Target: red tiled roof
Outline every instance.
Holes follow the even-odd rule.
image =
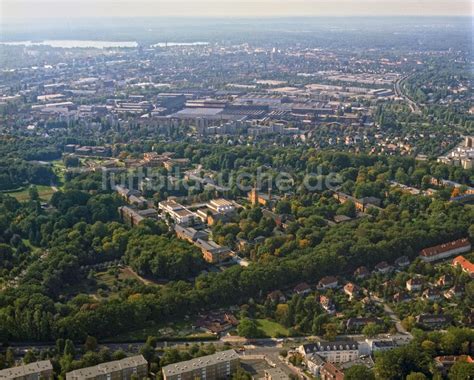
[[[446,243],[432,247],[427,248],[423,249],[420,253],[421,256],[428,257],[434,256],[443,253],[456,249],[463,247],[465,247],[470,246],[470,242],[467,238],[464,238]]]
[[[467,259],[463,256],[457,256],[457,257],[453,259],[452,265],[455,266],[460,265],[464,271],[468,272],[469,274],[473,274],[474,272],[474,264],[472,263]]]
[[[345,291],[353,293],[354,292],[357,290],[357,285],[354,284],[350,282],[348,283],[344,286],[344,289]]]

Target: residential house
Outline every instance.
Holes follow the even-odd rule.
[[[457,256],[452,262],[453,267],[461,267],[462,271],[466,273],[472,278],[474,278],[474,264],[472,263],[467,259],[463,256]]]
[[[451,323],[452,319],[452,317],[448,315],[438,314],[421,314],[416,317],[416,320],[418,324],[424,325],[428,327],[438,327],[446,325]]]
[[[449,285],[453,283],[453,280],[452,276],[448,275],[443,275],[437,280],[436,284],[437,286],[444,287]]]
[[[411,300],[411,297],[407,294],[403,292],[399,292],[395,294],[394,293],[393,300],[396,303],[406,302]]]
[[[335,364],[328,362],[321,367],[320,372],[320,379],[323,380],[344,380],[344,373],[342,369],[338,368]]]
[[[420,253],[420,257],[423,261],[427,262],[431,262],[447,258],[455,255],[461,253],[467,252],[471,250],[471,244],[467,238],[463,238],[436,246],[423,249]]]
[[[441,371],[442,373],[447,374],[452,366],[456,363],[459,362],[471,363],[472,364],[474,363],[474,359],[469,355],[451,355],[449,356],[438,356],[434,358],[436,365]]]
[[[298,284],[293,288],[293,292],[299,295],[305,295],[311,292],[311,287],[305,282],[303,282]]]
[[[459,285],[455,285],[449,289],[444,293],[444,297],[448,299],[452,299],[460,297],[464,294],[464,290],[462,286]]]
[[[338,281],[336,277],[332,276],[324,276],[318,283],[317,288],[321,290],[338,288],[337,287],[338,285]]]
[[[212,312],[200,317],[196,322],[196,327],[197,327],[207,332],[218,335],[238,325],[238,321],[233,314],[226,312]]]
[[[441,298],[440,292],[438,290],[429,288],[425,290],[424,290],[421,297],[425,300],[432,301],[433,301],[437,300]]]
[[[353,361],[338,364],[339,367],[345,374],[347,370],[356,365],[360,366],[364,366],[368,368],[372,368],[376,365],[374,361],[370,355],[364,355]]]
[[[310,354],[305,358],[305,362],[308,369],[313,375],[318,376],[319,376],[321,367],[325,364],[325,361],[317,354]]]
[[[276,291],[273,291],[267,295],[267,299],[271,300],[272,302],[276,302],[278,303],[287,301],[286,300],[286,298],[284,294],[279,290],[274,290]]]
[[[423,280],[421,278],[415,277],[417,278],[412,278],[406,281],[406,287],[408,291],[413,292],[420,291],[422,288],[423,284]]]
[[[241,238],[237,238],[237,243],[238,247],[240,250],[244,250],[249,247],[253,246],[253,243],[245,239]]]
[[[402,256],[395,260],[395,265],[400,268],[404,268],[410,265],[410,261],[408,257],[406,256]]]
[[[362,267],[358,267],[354,272],[354,277],[358,279],[363,279],[369,276],[370,276],[370,271],[364,266],[360,266]]]
[[[351,282],[350,282],[346,284],[343,289],[344,289],[344,293],[348,295],[350,300],[351,300],[355,297],[360,293],[360,291],[359,287],[355,284]]]
[[[391,340],[368,339],[366,341],[369,345],[370,350],[372,353],[380,351],[384,351],[393,349],[397,347],[397,345],[395,341]]]
[[[346,323],[346,329],[349,330],[358,330],[364,327],[369,323],[380,324],[383,322],[380,318],[372,317],[356,317],[354,318],[349,318]]]
[[[321,294],[319,302],[322,308],[329,314],[334,314],[336,311],[335,305],[332,300],[329,297],[322,295]]]
[[[375,271],[379,273],[384,274],[391,272],[393,269],[393,267],[389,265],[386,261],[382,261],[375,266]]]

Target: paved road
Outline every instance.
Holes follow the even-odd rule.
[[[399,97],[403,98],[408,104],[412,112],[417,114],[421,114],[421,109],[417,103],[412,99],[405,94],[402,90],[403,86],[403,83],[411,76],[406,76],[397,80],[394,85],[395,94]]]
[[[386,314],[388,315],[395,324],[397,330],[399,334],[406,336],[408,336],[411,340],[412,336],[406,329],[405,329],[401,323],[401,321],[398,317],[397,315],[389,305],[384,302],[384,300],[378,297],[372,293],[370,293],[370,297],[373,301],[382,305]]]

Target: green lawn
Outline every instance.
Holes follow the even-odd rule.
[[[39,185],[35,185],[38,191],[40,199],[46,202],[50,200],[55,191],[49,186]],[[22,189],[21,190],[9,192],[4,192],[7,194],[16,198],[20,202],[29,200],[29,187],[26,187]]]
[[[259,329],[264,332],[265,336],[271,337],[273,338],[277,337],[288,336],[289,332],[287,328],[280,324],[276,322],[264,319],[256,319],[257,324]]]
[[[63,291],[71,297],[72,297],[78,294],[86,294],[92,297],[97,301],[107,299],[115,299],[119,297],[120,291],[128,288],[127,280],[136,280],[148,285],[160,286],[139,276],[128,267],[111,267],[110,270],[117,270],[118,274],[116,278],[115,273],[109,271],[109,269],[101,270],[95,273],[95,283],[91,283],[88,281],[83,281],[77,284],[68,287]]]
[[[131,331],[114,336],[110,341],[114,341],[118,342],[123,341],[139,341],[146,340],[148,336],[154,336],[160,339],[167,339],[171,340],[176,339],[215,339],[214,335],[192,330],[190,322],[184,321],[179,321],[179,322],[160,324],[155,324],[151,323],[144,328]]]
[[[65,174],[66,168],[62,160],[55,160],[51,162],[53,165],[53,169],[57,177],[57,184],[56,184],[58,188],[61,188],[65,182]]]

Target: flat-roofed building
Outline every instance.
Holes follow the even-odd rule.
[[[185,208],[182,209],[174,211],[171,211],[169,214],[171,218],[175,221],[175,223],[182,225],[190,225],[194,223],[194,222],[197,218],[196,214]]]
[[[227,213],[232,212],[235,210],[235,206],[232,202],[225,199],[219,198],[221,199],[216,199],[212,200],[208,203],[208,207],[214,211],[218,213]]]
[[[157,217],[157,213],[155,209],[151,209],[139,210],[126,206],[122,206],[118,208],[119,214],[124,222],[129,225],[132,226],[138,225],[141,221],[147,218],[156,219]]]
[[[66,374],[66,380],[128,380],[132,379],[132,376],[137,377],[141,379],[147,376],[148,372],[148,363],[142,355],[136,355],[138,356],[128,357],[120,360],[103,363],[95,366],[75,370]]]
[[[266,380],[288,380],[289,378],[288,374],[287,374],[280,369],[281,368],[276,367],[276,368],[267,369],[264,371],[265,379]]]
[[[185,240],[186,240],[191,243],[193,243],[199,239],[205,240],[209,237],[207,233],[203,231],[199,231],[191,227],[185,227],[178,225],[174,225],[174,229],[178,238]]]
[[[197,218],[197,215],[174,200],[173,199],[160,202],[158,206],[160,210],[161,210],[172,218],[175,223],[178,224],[187,226],[188,225],[192,225]]]
[[[37,380],[42,379],[46,380],[53,379],[53,368],[51,363],[48,359],[44,361],[40,361],[16,367],[0,370],[0,380]]]
[[[176,211],[184,208],[184,206],[180,204],[173,199],[167,199],[169,200],[159,202],[158,207],[161,210],[167,213],[171,212],[172,211]]]
[[[230,257],[231,252],[228,247],[223,247],[211,240],[208,241],[200,239],[197,239],[196,244],[201,250],[203,254],[203,258],[210,263],[218,263],[223,261]]]
[[[218,352],[214,354],[193,359],[173,364],[168,365],[162,368],[163,378],[165,380],[212,380],[229,379],[237,369],[239,364],[239,357],[235,350],[225,350],[227,351]]]

